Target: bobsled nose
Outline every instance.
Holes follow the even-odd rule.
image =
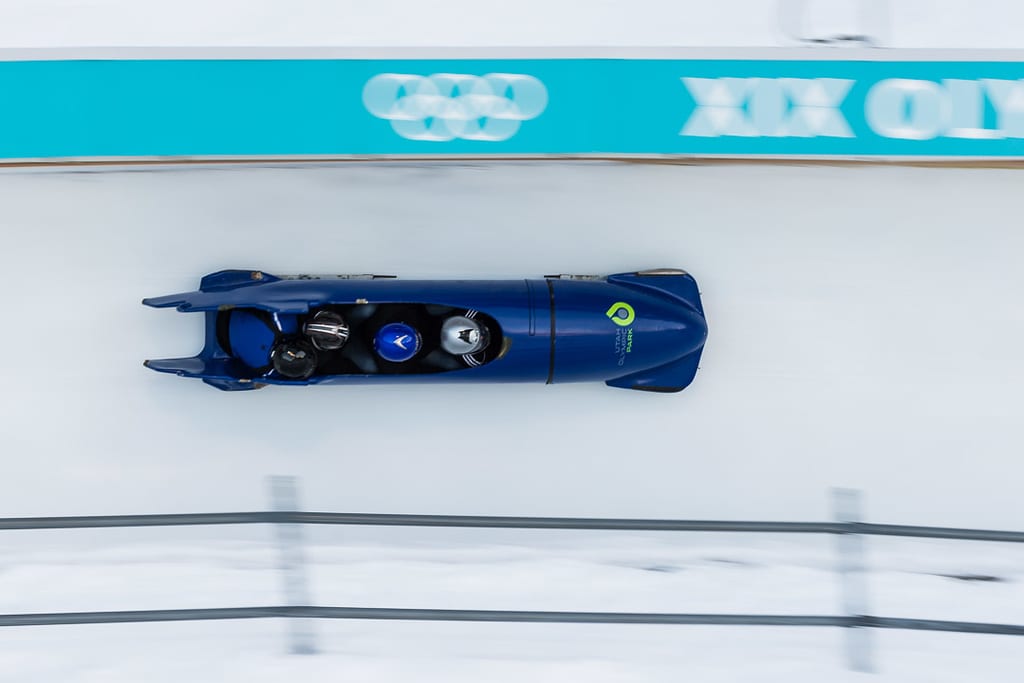
[[[682,310],[654,321],[653,328],[646,330],[646,336],[653,346],[645,356],[646,367],[607,381],[608,386],[655,392],[679,392],[693,382],[697,372],[707,334],[707,325],[702,315],[694,310]]]
[[[689,354],[703,347],[708,335],[706,320],[698,312],[690,310],[683,313],[679,316],[674,330],[676,338],[675,343],[680,356]]]
[[[707,324],[700,313],[688,307],[661,310],[659,315],[652,316],[640,324],[638,332],[656,342],[657,353],[653,354],[659,362],[666,362],[692,353],[702,348],[707,337]]]

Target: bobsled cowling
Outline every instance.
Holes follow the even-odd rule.
[[[693,382],[708,331],[695,279],[681,270],[664,269],[601,276],[556,276],[519,280],[406,280],[367,276],[276,276],[260,271],[229,270],[204,276],[197,291],[142,300],[148,306],[203,313],[206,317],[204,349],[194,357],[145,361],[152,370],[196,378],[222,390],[248,390],[270,385],[301,385],[441,381],[557,383],[600,380],[612,387],[675,393]],[[285,376],[273,366],[272,351],[281,341],[301,338],[304,324],[322,311],[330,311],[351,327],[348,339],[341,348],[319,351],[314,372],[303,379]],[[414,327],[422,340],[413,359],[394,363],[373,351],[373,336],[382,326],[397,323]],[[488,347],[470,354],[451,353],[440,343],[443,321],[468,316],[479,323]]]

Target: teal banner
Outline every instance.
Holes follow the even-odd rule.
[[[1024,157],[1024,62],[587,59],[417,60],[272,60],[186,60],[0,61],[0,159],[189,156],[261,157],[310,155],[485,156],[545,155],[883,157]]]

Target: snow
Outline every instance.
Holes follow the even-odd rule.
[[[6,628],[0,654],[0,680],[271,680],[283,675],[330,681],[340,672],[366,680],[503,680],[586,676],[596,681],[675,680],[682,671],[701,680],[731,680],[751,674],[761,680],[856,680],[856,675],[843,671],[843,632],[838,629],[689,627],[316,621],[312,626],[320,653],[316,657],[287,656],[284,623],[272,621]],[[349,529],[314,529],[307,549],[316,604],[491,609],[545,609],[810,614],[834,614],[838,601],[832,539],[675,534],[548,533],[496,531],[468,543],[462,530],[419,530],[415,541],[392,529],[375,529],[373,542],[348,541]],[[143,543],[125,544],[126,531],[53,532],[43,548],[37,535],[0,572],[0,612],[278,604],[274,546],[256,537],[240,542],[230,530],[156,530]],[[1023,547],[979,544],[980,561],[964,558],[958,545],[889,539],[869,542],[872,558],[871,589],[877,612],[929,618],[982,618],[1019,623],[1024,599]],[[1013,681],[1024,647],[1017,637],[886,632],[871,633],[880,681]],[[999,582],[968,582],[937,576],[969,567],[997,573]],[[64,541],[81,543],[88,541],[69,558]],[[62,653],[59,662],[44,655],[53,649]]]
[[[222,0],[212,3],[201,0],[148,0],[128,3],[123,0],[6,0],[0,8],[0,47],[163,46],[547,46],[671,46],[734,47],[795,45],[785,27],[802,27],[803,34],[811,38],[866,33],[880,37],[884,46],[904,48],[1020,48],[1021,6],[1005,0],[757,0],[719,0],[715,2],[670,2],[666,0],[635,0],[629,3],[600,0],[588,2],[529,0],[486,6],[467,0],[437,0],[427,3],[385,0],[370,3],[351,0]]]
[[[1018,176],[1010,170],[521,163],[349,164],[311,168],[222,168],[85,172],[6,172],[0,176],[7,239],[0,263],[10,283],[8,314],[18,327],[0,341],[7,464],[0,491],[8,516],[267,509],[266,475],[297,474],[306,510],[747,519],[829,519],[829,486],[864,489],[867,521],[1017,529],[1024,523],[1019,502],[1021,424],[1015,407],[1024,325],[1016,295],[1024,286],[1016,257],[1024,237],[1007,228]],[[140,297],[192,289],[202,273],[233,266],[281,272],[385,272],[410,277],[517,277],[554,272],[611,272],[662,265],[687,267],[700,281],[712,331],[701,372],[689,390],[669,397],[615,390],[599,385],[273,389],[236,395],[144,370],[141,359],[193,353],[200,343],[200,317],[141,307]],[[584,677],[599,681],[668,680],[683,671],[702,680],[847,680],[840,630],[316,622],[325,654],[308,658],[285,655],[282,623],[263,622],[7,628],[0,649],[0,680],[269,680],[273,677],[456,680]],[[354,528],[307,529],[313,599],[319,604],[409,607],[839,613],[832,538]],[[0,538],[3,612],[272,604],[281,602],[267,528],[10,532]],[[880,615],[1022,623],[1021,549],[996,544],[870,539],[870,612]],[[1011,637],[875,632],[881,681],[1014,681],[1024,644]],[[992,582],[951,579],[966,574],[999,577]]]
[[[3,172],[0,177],[7,333],[0,338],[0,429],[6,456],[0,494],[6,516],[267,509],[266,475],[296,474],[305,509],[332,511],[808,520],[829,519],[829,486],[862,488],[868,521],[1020,529],[1022,341],[1022,234],[1015,226],[1020,173],[1010,170],[647,165],[596,163],[348,164],[310,168],[123,169],[103,172]],[[406,277],[519,277],[556,272],[608,273],[654,266],[687,267],[701,284],[712,333],[697,382],[679,396],[644,395],[595,385],[274,389],[233,396],[142,369],[142,358],[190,354],[199,348],[200,318],[139,306],[141,297],[193,289],[201,274],[231,266],[282,272],[390,272]],[[282,621],[248,621],[7,628],[0,633],[0,681],[445,681],[787,681],[861,681],[845,668],[841,629],[316,621],[321,655],[287,655]],[[836,614],[840,608],[833,538],[784,536],[341,528],[305,528],[313,601],[323,605]],[[430,2],[223,1],[8,0],[0,5],[0,48],[119,46],[789,46],[775,2],[520,2],[497,9],[457,0]],[[262,527],[13,532],[0,534],[0,613],[276,604],[282,601],[271,529]],[[869,611],[877,615],[1024,623],[1022,548],[1005,544],[868,538]],[[867,26],[893,47],[1020,48],[1020,6],[996,0],[827,2],[805,2],[808,34],[850,33]],[[1024,652],[1022,638],[874,630],[879,682],[1016,682]]]

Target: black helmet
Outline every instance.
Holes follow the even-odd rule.
[[[314,372],[317,365],[317,357],[316,350],[310,342],[300,339],[280,341],[271,349],[271,359],[274,369],[283,376],[290,379],[308,379]]]

